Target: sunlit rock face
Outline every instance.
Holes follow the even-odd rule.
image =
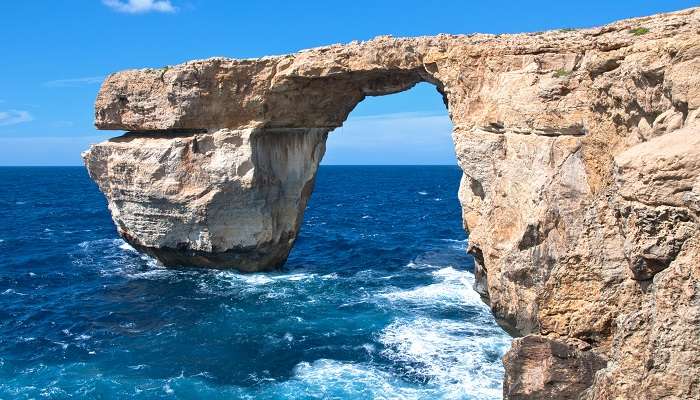
[[[700,275],[698,213],[700,209],[700,126],[700,9],[691,9],[675,13],[622,21],[601,28],[512,35],[447,35],[402,39],[382,37],[366,42],[324,47],[289,55],[249,60],[214,58],[164,68],[127,71],[109,76],[102,86],[96,102],[96,127],[133,132],[94,146],[83,155],[89,172],[106,196],[118,231],[129,243],[168,264],[259,271],[282,265],[296,237],[328,132],[341,125],[362,98],[404,91],[419,82],[432,82],[443,97],[453,123],[453,138],[460,167],[464,172],[459,192],[470,249],[477,262],[476,287],[505,328],[516,335],[532,335],[518,342],[505,359],[507,377],[503,395],[512,398],[549,398],[554,392],[563,398],[613,399],[620,398],[700,398]]]
[[[303,212],[312,189],[317,168],[325,149],[325,141],[328,129],[319,128],[278,130],[274,129],[248,128],[234,130],[225,128],[195,134],[171,132],[165,133],[131,133],[94,146],[83,156],[89,171],[109,200],[109,207],[120,234],[134,246],[171,266],[198,266],[220,268],[234,268],[244,271],[270,270],[283,264],[292,246],[302,220]]]

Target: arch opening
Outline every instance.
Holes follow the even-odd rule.
[[[320,165],[456,165],[454,145],[451,139],[452,125],[444,103],[434,85],[426,82],[421,82],[408,89],[397,93],[377,96],[368,96],[356,106],[342,125],[329,133],[325,154]]]
[[[330,348],[315,355],[320,360],[310,363],[310,370],[321,374],[353,367],[353,373],[330,384],[343,384],[343,379],[355,379],[360,374],[382,382],[385,390],[399,398],[409,389],[420,398],[463,397],[500,398],[503,369],[500,359],[510,345],[510,338],[499,326],[474,289],[474,261],[466,252],[467,236],[461,224],[461,208],[457,194],[463,172],[457,165],[451,136],[452,124],[432,85],[424,82],[405,92],[362,100],[342,126],[329,134],[324,157],[316,174],[315,187],[306,209],[296,243],[285,266],[286,272],[304,279],[315,275],[321,283],[310,285],[310,294],[323,290],[322,300],[314,303],[314,311],[296,329],[303,330],[304,323],[319,328]],[[406,145],[390,154],[388,145]],[[358,349],[337,354],[340,347]],[[296,344],[298,352],[303,352],[303,344]]]

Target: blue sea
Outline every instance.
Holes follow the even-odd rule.
[[[241,274],[229,270],[166,269],[130,248],[115,232],[104,198],[82,168],[0,168],[0,399],[501,399],[502,357],[512,340],[499,326],[473,289],[473,260],[465,252],[467,238],[461,226],[461,210],[456,196],[461,173],[457,167],[418,167],[322,166],[297,242],[285,267],[277,273]]]

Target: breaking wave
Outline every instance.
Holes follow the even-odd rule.
[[[29,208],[14,206],[15,196],[5,200],[14,225],[3,221],[3,264],[0,276],[0,398],[101,398],[372,399],[500,399],[503,373],[500,358],[511,342],[473,289],[473,262],[465,252],[467,243],[460,222],[461,212],[455,196],[461,173],[457,168],[431,167],[407,171],[400,168],[321,167],[298,242],[285,267],[274,273],[241,274],[230,271],[195,269],[167,269],[118,238],[102,197],[82,170],[32,170],[33,179],[16,179],[17,191],[43,205]]]

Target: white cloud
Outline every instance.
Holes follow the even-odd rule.
[[[4,126],[18,124],[31,121],[34,119],[29,112],[20,110],[9,110],[7,111],[0,111],[0,126]]]
[[[103,4],[119,12],[134,14],[152,12],[174,13],[178,9],[173,6],[169,0],[103,0]]]
[[[105,78],[102,76],[93,76],[91,77],[87,77],[68,79],[53,80],[44,83],[45,86],[50,87],[76,87],[101,83]]]

